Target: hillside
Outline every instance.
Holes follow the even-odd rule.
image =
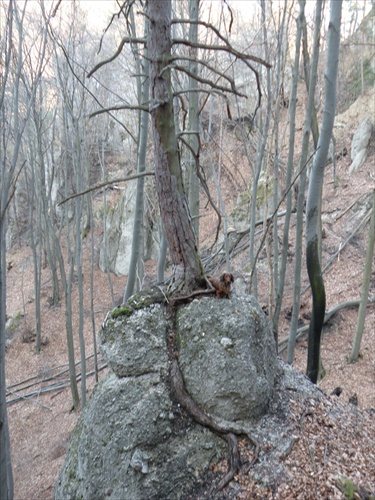
[[[51,308],[49,304],[50,283],[47,269],[42,270],[42,327],[44,346],[41,354],[35,354],[33,340],[34,316],[33,268],[30,248],[21,246],[8,254],[8,316],[14,318],[6,356],[6,361],[12,454],[17,499],[41,500],[51,498],[54,481],[63,463],[67,445],[78,416],[70,411],[72,405],[67,380],[67,362],[64,307]],[[313,485],[319,492],[330,492],[329,498],[341,498],[336,482],[338,475],[346,475],[369,491],[375,489],[374,462],[372,444],[375,440],[375,372],[374,368],[375,336],[375,306],[368,307],[360,359],[356,365],[347,364],[356,326],[357,308],[343,309],[335,315],[325,327],[322,354],[326,375],[319,385],[328,395],[338,386],[343,390],[340,396],[333,395],[331,400],[339,402],[346,417],[342,425],[327,421],[327,407],[316,407],[312,417],[305,419],[303,437],[299,439],[286,459],[290,461],[295,491],[291,491],[289,486],[281,487],[278,498],[295,498],[298,490],[303,497],[303,489]],[[323,245],[323,263],[334,257],[325,277],[328,309],[341,302],[359,298],[362,279],[368,224],[359,225],[370,206],[369,195],[374,185],[375,140],[372,136],[371,147],[366,161],[359,171],[349,175],[350,156],[345,154],[337,160],[335,181],[332,164],[327,167],[323,198],[323,223],[325,230]],[[374,104],[374,95],[372,91],[359,99],[348,111],[336,119],[337,151],[350,147],[352,134]],[[111,294],[107,275],[94,266],[94,300],[96,332],[111,306]],[[89,299],[90,241],[90,236],[83,241],[86,249],[84,262],[86,335],[87,357],[93,354]],[[280,339],[288,335],[293,273],[293,232],[292,228],[286,292],[280,327]],[[233,263],[236,280],[235,293],[244,293],[250,274],[246,272],[247,250],[235,256]],[[249,481],[245,473],[236,478],[242,495],[251,494],[251,498],[272,498],[270,491]],[[269,302],[265,254],[259,262],[259,302],[265,305]],[[329,429],[334,460],[325,461],[325,452],[317,442],[322,434],[322,421],[324,429]],[[305,335],[298,343],[295,366],[301,371],[305,371],[307,344]],[[308,288],[302,296],[301,321],[307,324],[311,305],[311,298]],[[121,300],[126,279],[111,275],[114,297]],[[215,231],[214,216],[209,214],[202,233],[203,244]],[[228,206],[234,207],[233,187],[229,182],[224,190]],[[147,280],[152,281],[155,277],[155,261],[147,261],[146,266]],[[312,461],[306,458],[312,442],[321,450]],[[305,412],[296,402],[296,418]],[[374,295],[375,279],[373,270],[370,294]],[[345,247],[344,243],[355,229],[361,226]],[[246,168],[237,163],[242,175],[246,178]],[[94,376],[89,377],[89,390],[94,386]],[[97,228],[95,238],[98,245],[101,230]],[[303,105],[298,119],[302,120]],[[105,366],[100,373],[101,378],[105,372]],[[79,352],[76,346],[76,355],[79,360]],[[362,414],[357,414],[357,404]],[[89,365],[92,370],[92,356]],[[307,286],[305,273],[303,279]],[[75,314],[75,332],[77,327]]]

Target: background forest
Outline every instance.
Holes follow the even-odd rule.
[[[50,498],[54,481],[61,466],[72,429],[92,387],[106,370],[95,339],[108,310],[120,305],[136,291],[164,281],[172,284],[175,267],[155,182],[155,141],[150,116],[158,104],[149,92],[148,20],[144,1],[30,1],[0,0],[0,190],[0,268],[1,420],[5,423],[7,406],[11,442],[3,425],[1,429],[1,474],[5,484],[11,481],[7,461],[11,455],[16,498]],[[208,275],[217,276],[224,270],[234,273],[234,294],[254,294],[270,319],[281,356],[301,371],[306,372],[308,330],[312,312],[312,296],[306,266],[306,197],[314,178],[311,173],[324,114],[330,2],[172,0],[172,56],[162,71],[170,74],[173,94],[173,113],[183,184],[202,266]],[[373,355],[375,339],[373,248],[374,236],[375,81],[374,34],[375,4],[368,0],[343,2],[338,70],[336,117],[324,170],[323,191],[313,199],[321,213],[322,226],[319,230],[320,260],[327,299],[319,387],[365,409],[375,408]],[[353,154],[353,136],[358,130],[365,150],[360,160]],[[359,477],[374,489],[368,464],[357,464]],[[365,439],[375,439],[374,416]]]

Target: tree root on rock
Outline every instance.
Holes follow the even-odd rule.
[[[254,446],[255,450],[253,459],[251,465],[255,463],[258,457],[259,451],[259,446],[255,439],[249,436],[247,431],[240,429],[232,429],[218,423],[203,411],[186,391],[185,385],[178,363],[177,357],[173,357],[171,360],[170,375],[171,387],[174,394],[179,403],[196,422],[201,425],[206,427],[226,441],[228,445],[229,456],[228,465],[228,472],[220,481],[217,486],[212,487],[210,494],[216,493],[222,490],[234,477],[239,471],[241,467],[241,459],[237,439],[237,435],[245,435]]]

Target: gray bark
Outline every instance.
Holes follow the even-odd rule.
[[[307,371],[307,375],[314,384],[318,379],[320,360],[320,344],[325,312],[325,292],[321,269],[319,240],[320,214],[319,208],[321,203],[322,189],[324,174],[333,128],[336,105],[336,92],[340,39],[340,28],[342,4],[342,0],[331,0],[330,7],[330,21],[328,31],[327,60],[325,74],[325,95],[322,124],[318,144],[318,148],[314,158],[309,185],[306,210],[306,254],[307,268],[313,296],[313,310],[309,329]]]
[[[290,124],[288,152],[288,162],[286,180],[286,190],[290,187],[292,181],[293,171],[295,128],[296,103],[297,89],[299,73],[299,66],[302,26],[302,19],[303,11],[300,11],[297,23],[297,28],[293,77],[290,99]],[[292,188],[288,192],[286,200],[286,214],[284,224],[282,244],[282,254],[275,307],[273,318],[273,329],[276,342],[278,338],[278,325],[281,309],[284,291],[286,267],[287,265],[287,253],[289,241],[289,233],[292,204]]]
[[[15,190],[16,174],[22,138],[30,113],[40,81],[44,59],[46,36],[46,29],[39,32],[41,39],[40,51],[34,65],[33,78],[30,85],[29,91],[22,95],[21,91],[23,64],[23,57],[25,49],[24,30],[24,11],[26,4],[20,6],[12,0],[4,7],[5,18],[3,35],[0,47],[0,57],[3,63],[2,68],[0,94],[0,235],[0,499],[5,500],[13,499],[13,478],[11,462],[8,420],[6,402],[5,355],[6,340],[5,336],[6,322],[6,222],[8,207]]]
[[[192,76],[188,77],[189,85],[189,108],[188,112],[189,130],[190,134],[187,138],[192,151],[188,151],[189,159],[189,189],[188,193],[189,199],[189,207],[196,239],[197,247],[199,244],[199,188],[200,184],[196,169],[199,168],[198,159],[199,150],[198,152],[199,118],[198,111],[199,95],[197,91],[198,86],[198,82],[194,79],[194,75],[198,75],[198,64],[196,60],[198,56],[198,50],[194,47],[190,47],[189,52],[189,56],[193,59],[189,61],[189,70]],[[198,21],[199,0],[189,0],[189,19],[192,21]],[[189,40],[194,44],[198,44],[198,24],[191,23],[189,29]]]
[[[354,339],[351,353],[349,358],[349,362],[354,363],[358,360],[365,320],[367,304],[368,304],[369,286],[373,261],[374,250],[375,230],[375,189],[373,195],[373,202],[372,215],[370,221],[368,241],[366,254],[366,258],[361,292],[361,298],[358,315],[356,334]]]
[[[258,145],[257,158],[254,175],[252,181],[252,196],[251,205],[250,228],[250,250],[249,261],[252,272],[253,278],[248,289],[257,297],[257,276],[255,266],[256,266],[255,255],[255,233],[256,211],[258,184],[260,174],[262,169],[265,150],[267,141],[271,115],[271,106],[272,102],[271,89],[271,68],[266,69],[267,74],[266,78],[267,84],[267,100],[266,117],[259,146]],[[263,41],[265,54],[265,60],[268,60],[269,54],[267,38],[266,17],[266,1],[261,0],[263,33],[264,39]]]
[[[301,173],[298,185],[297,210],[296,231],[296,243],[295,264],[293,298],[293,306],[288,347],[288,363],[292,365],[294,357],[294,351],[299,314],[301,286],[302,252],[303,236],[303,226],[305,193],[305,189],[307,174],[307,169],[306,165],[313,112],[314,108],[314,97],[317,78],[317,71],[319,55],[319,49],[321,18],[322,1],[318,0],[316,6],[312,64],[309,74],[308,95],[308,100],[304,124],[302,148],[301,156],[299,165]],[[305,0],[300,0],[304,26],[306,25],[306,19],[304,15],[304,6]]]
[[[138,177],[137,182],[135,208],[131,257],[129,267],[128,279],[123,299],[124,304],[133,293],[135,284],[137,269],[140,271],[139,260],[144,258],[141,246],[143,242],[142,233],[143,235],[144,213],[144,177]],[[137,166],[137,172],[140,173],[144,172],[146,168],[146,159],[148,132],[149,116],[148,111],[140,111],[140,118]],[[149,99],[149,65],[147,53],[147,48],[144,48],[144,55],[142,72],[138,70],[138,74],[147,75],[138,77],[139,80],[143,79],[138,87],[139,89],[138,101],[139,105],[145,105]],[[136,60],[137,67],[141,68],[141,62]],[[145,22],[145,35],[147,35],[147,22]]]
[[[282,86],[281,80],[282,67],[284,70],[285,58],[285,54],[284,47],[287,36],[284,35],[285,25],[285,20],[287,8],[287,1],[285,0],[282,20],[278,34],[278,53],[276,73],[276,91],[277,93],[276,100],[275,133],[275,137],[274,148],[275,154],[273,174],[273,210],[276,212],[279,204],[279,129],[281,102],[280,104],[280,94]],[[278,287],[279,277],[279,251],[278,228],[278,218],[276,217],[273,222],[273,276],[272,278],[274,290],[270,291],[273,293],[273,299],[276,295]],[[271,308],[274,304],[274,300],[272,300],[270,304],[270,316],[272,316]]]
[[[192,229],[186,198],[183,187],[179,154],[174,119],[170,69],[168,65],[171,54],[171,0],[155,0],[147,4],[147,13],[149,20],[148,46],[150,62],[150,106],[153,128],[155,172],[155,181],[161,214],[171,256],[175,283],[173,288],[189,291],[203,282],[204,273],[197,249],[194,233]]]

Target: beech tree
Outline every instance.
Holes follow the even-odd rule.
[[[330,19],[328,31],[327,57],[325,75],[325,94],[323,116],[320,134],[311,172],[306,207],[306,257],[308,274],[313,296],[313,305],[312,316],[309,328],[308,343],[307,375],[312,382],[316,383],[318,379],[320,362],[320,349],[322,329],[324,322],[326,298],[321,268],[319,243],[321,239],[319,235],[320,227],[320,211],[324,173],[333,128],[336,105],[336,89],[339,53],[342,0],[331,0],[330,7]]]

